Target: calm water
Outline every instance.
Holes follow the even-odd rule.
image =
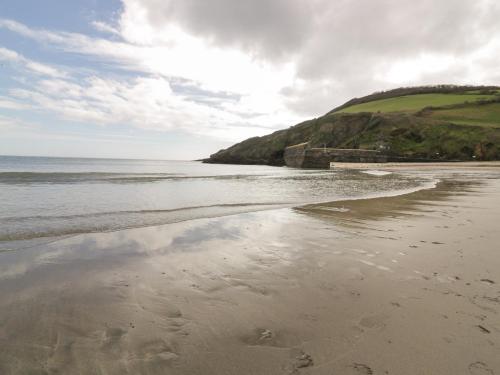
[[[270,208],[336,200],[346,198],[386,195],[417,188],[431,182],[428,178],[419,178],[397,174],[380,175],[353,171],[332,171],[304,170],[263,166],[212,165],[199,162],[25,157],[0,156],[0,251],[10,250],[32,245],[59,236],[169,223],[204,217],[211,217]]]

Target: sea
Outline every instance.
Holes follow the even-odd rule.
[[[437,181],[429,176],[378,171],[334,170],[310,170],[265,166],[206,164],[196,161],[142,160],[0,156],[0,251],[13,251],[66,237],[85,233],[115,231],[130,228],[159,225],[201,218],[208,218],[260,210],[299,206],[305,204],[381,196],[396,195],[432,186]]]

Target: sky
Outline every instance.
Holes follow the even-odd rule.
[[[0,0],[0,155],[22,155],[131,158],[183,160],[201,158],[250,137],[263,135],[321,115],[352,98],[395,87],[434,84],[471,84],[500,85],[500,2],[495,0],[85,0]]]

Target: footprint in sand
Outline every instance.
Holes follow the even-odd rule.
[[[366,260],[360,259],[357,260],[362,263],[371,267],[374,267],[380,270],[386,271],[388,272],[392,272],[392,270],[388,267],[380,265],[378,265],[372,262]]]
[[[373,316],[368,316],[363,318],[359,321],[359,325],[366,328],[383,328],[385,325],[385,321],[387,320],[387,316],[383,315],[371,315]]]
[[[111,348],[115,346],[116,345],[118,345],[121,339],[126,333],[126,331],[120,328],[107,328],[105,332],[104,331],[104,336],[102,341],[102,345],[103,349],[106,348]]]
[[[171,365],[178,359],[178,355],[173,348],[162,339],[154,339],[140,343],[130,355],[128,359],[132,366],[139,366],[139,368],[146,366],[146,368],[152,369],[163,368]]]
[[[472,375],[494,375],[494,371],[489,368],[485,363],[478,361],[477,362],[471,363],[468,367],[469,373]]]
[[[165,312],[167,317],[170,318],[180,318],[182,317],[182,313],[178,308],[174,307],[168,307]]]
[[[481,325],[477,325],[477,326],[482,333],[489,334],[491,333],[491,331],[485,327]]]
[[[373,370],[368,366],[364,364],[359,363],[355,363],[352,367],[354,368],[359,375],[373,375]]]
[[[296,360],[294,365],[295,369],[305,368],[308,367],[313,366],[314,363],[312,357],[308,354],[302,351],[300,355],[296,357]]]
[[[296,375],[301,374],[303,369],[313,366],[314,362],[312,356],[302,350],[297,348],[293,348],[290,353],[292,361],[287,369],[288,370],[288,374],[292,375]]]
[[[483,310],[488,312],[497,313],[497,310],[492,306],[496,307],[495,305],[499,303],[500,303],[500,298],[494,297],[475,295],[473,297],[469,299],[472,304]]]
[[[276,333],[268,329],[259,328],[255,330],[250,334],[239,337],[242,341],[248,345],[255,346],[279,346],[277,340]]]

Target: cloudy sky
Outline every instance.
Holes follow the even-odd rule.
[[[493,0],[105,0],[1,0],[0,8],[0,154],[28,155],[179,159],[200,158],[251,136],[263,135],[322,114],[352,97],[399,86],[442,83],[500,84],[500,2]]]

